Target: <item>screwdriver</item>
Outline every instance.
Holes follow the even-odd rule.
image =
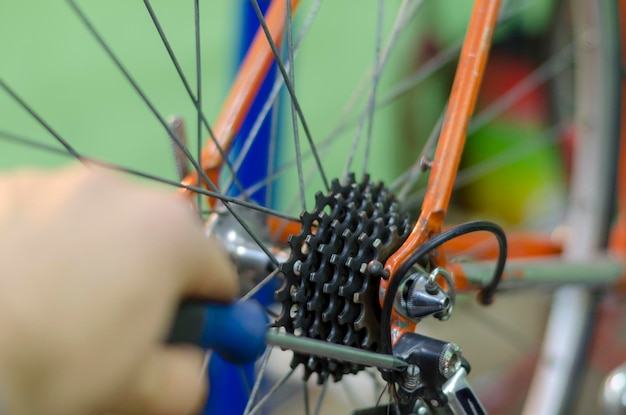
[[[197,301],[187,301],[180,306],[168,339],[168,343],[188,343],[197,345],[203,348],[215,350],[225,359],[233,363],[241,364],[253,361],[262,354],[268,344],[303,353],[386,369],[397,370],[404,370],[408,365],[405,361],[397,357],[299,336],[269,332],[267,315],[255,301],[243,301],[230,304],[209,304]]]

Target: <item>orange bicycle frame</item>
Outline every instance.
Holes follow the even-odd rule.
[[[218,118],[213,130],[214,142],[210,137],[201,155],[200,165],[213,184],[217,186],[221,169],[224,161],[221,154],[227,152],[240,129],[261,86],[269,70],[274,59],[270,45],[263,30],[259,28],[249,48],[238,72],[233,85]],[[286,1],[273,0],[264,17],[273,41],[279,44],[282,38],[286,11]],[[193,171],[182,180],[182,184],[188,186],[194,186],[200,183],[198,171]],[[291,0],[292,13],[296,11],[300,0]],[[191,191],[187,189],[182,189],[183,194],[191,196]],[[215,199],[209,198],[210,205],[214,205]],[[210,183],[201,183],[206,187]]]
[[[476,0],[474,6],[445,116],[441,134],[434,158],[431,162],[431,173],[421,215],[407,240],[387,261],[386,268],[391,277],[381,282],[382,294],[398,267],[419,245],[440,231],[447,209],[465,141],[465,132],[475,105],[500,7],[501,0]],[[259,29],[238,73],[233,86],[214,128],[215,142],[209,139],[201,156],[201,167],[215,186],[218,181],[223,162],[218,146],[227,151],[239,130],[274,59],[263,29]],[[272,38],[278,43],[282,38],[286,5],[285,0],[273,0],[265,17]],[[193,172],[183,179],[183,185],[196,185],[200,181],[198,172]],[[299,1],[292,0],[292,11],[296,11]],[[410,324],[401,331],[414,330],[415,324]],[[216,201],[209,198],[209,203],[213,205]],[[190,190],[182,190],[186,194],[191,194]]]
[[[475,107],[501,5],[501,0],[475,0],[459,61],[434,158],[429,163],[431,171],[421,213],[408,239],[387,261],[385,267],[391,278],[381,281],[381,304],[391,279],[403,277],[395,274],[399,267],[420,245],[441,231],[448,207],[465,142],[467,126]],[[214,135],[223,151],[227,151],[240,128],[274,58],[263,29],[259,29],[238,73],[233,87],[215,125]],[[536,256],[559,253],[561,247],[546,237],[527,235],[512,235],[510,242],[510,256]],[[202,154],[201,166],[213,183],[217,184],[223,161],[217,146],[213,141],[209,140]],[[285,0],[273,0],[265,17],[270,32],[275,42],[281,42],[286,10]],[[447,265],[444,254],[437,257],[438,265],[448,267],[453,273],[455,286],[459,289],[477,289],[469,284],[463,273],[462,267]],[[272,233],[293,234],[299,231],[297,223],[286,223],[283,219],[269,218],[268,225]],[[405,320],[394,312],[392,319],[392,332],[396,332],[394,343],[403,333],[415,331],[415,324]],[[469,235],[443,245],[442,254],[458,251],[469,245],[475,245],[475,235]],[[626,229],[623,208],[626,203],[621,203],[621,220],[612,242],[613,247],[625,247]],[[200,181],[195,171],[182,180],[185,185],[195,185]],[[626,180],[620,180],[620,199],[626,200]],[[622,152],[626,151],[626,136],[622,136]],[[296,11],[299,1],[292,0],[292,12]],[[622,173],[626,167],[622,162],[620,168]],[[277,236],[283,241],[287,237]],[[212,205],[216,199],[209,199]],[[492,253],[483,257],[493,257]],[[626,153],[620,160],[626,159]]]
[[[390,276],[389,280],[381,280],[380,300],[383,301],[388,285],[393,278],[403,278],[395,274],[402,263],[425,241],[441,231],[442,224],[446,214],[465,141],[467,127],[474,109],[497,21],[501,0],[476,0],[474,5],[459,61],[434,158],[430,163],[431,171],[421,213],[410,235],[403,245],[387,260],[385,267]],[[393,311],[392,320],[392,342],[396,341],[402,333],[415,331],[415,325]],[[455,274],[455,280],[461,276]]]

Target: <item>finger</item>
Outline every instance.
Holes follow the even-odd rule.
[[[187,297],[200,297],[218,301],[228,302],[233,300],[239,293],[239,286],[238,277],[235,266],[215,240],[207,238],[203,236],[203,240],[197,246],[198,263],[197,267],[190,275],[183,288],[183,295]]]
[[[140,225],[143,236],[148,235],[152,242],[147,245],[152,246],[161,252],[148,254],[154,266],[160,266],[164,268],[155,270],[175,285],[177,295],[183,297],[199,297],[209,300],[226,302],[233,300],[239,291],[238,278],[234,267],[228,258],[215,241],[208,240],[204,232],[202,222],[197,215],[184,200],[176,198],[170,194],[143,189],[141,194],[136,193],[150,208],[148,215],[141,209]]]
[[[149,241],[139,240],[138,244],[147,249],[156,249],[145,253],[156,267],[161,266],[162,275],[168,278],[176,276],[174,283],[180,295],[199,297],[217,301],[231,301],[238,293],[239,289],[237,276],[234,267],[214,241],[208,241],[198,216],[185,201],[159,189],[146,188],[126,181],[115,175],[99,171],[93,172],[77,167],[67,169],[66,174],[79,181],[88,179],[89,188],[98,188],[95,196],[108,200],[122,200],[132,216],[130,220],[133,232],[140,238],[149,238]]]
[[[140,367],[133,382],[117,402],[112,402],[112,407],[106,409],[131,415],[171,415],[193,413],[197,413],[205,402],[208,390],[208,386],[205,372],[204,353],[197,348],[179,346],[175,347],[162,347],[146,358],[144,366]]]

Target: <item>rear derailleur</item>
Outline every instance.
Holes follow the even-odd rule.
[[[401,371],[382,371],[383,377],[393,386],[391,406],[385,405],[354,411],[352,415],[414,414],[419,415],[438,415],[442,414],[465,415],[482,415],[487,413],[466,379],[470,369],[468,361],[462,356],[461,349],[457,344],[446,342],[415,333],[404,333],[393,346],[393,355],[405,361],[409,365]],[[411,274],[404,278],[394,298],[394,309],[404,317],[412,321],[418,321],[427,316],[432,316],[440,320],[448,320],[454,305],[454,293],[449,275],[445,270],[438,268],[429,273],[415,265]],[[441,276],[448,282],[446,290],[437,283]]]

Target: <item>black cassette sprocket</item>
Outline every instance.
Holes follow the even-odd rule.
[[[344,184],[334,179],[327,195],[317,192],[315,207],[310,212],[306,211],[301,214],[302,231],[289,237],[290,258],[279,267],[285,281],[276,294],[276,299],[282,303],[282,311],[274,324],[293,334],[373,351],[381,351],[380,326],[380,307],[377,294],[380,278],[384,276],[383,264],[391,254],[406,238],[409,232],[409,218],[401,213],[398,202],[382,183],[372,183],[367,175],[358,183],[353,174]],[[313,373],[318,373],[318,383],[322,383],[331,376],[338,382],[343,375],[360,372],[363,366],[331,359],[295,353],[290,366],[304,365],[305,380]]]

